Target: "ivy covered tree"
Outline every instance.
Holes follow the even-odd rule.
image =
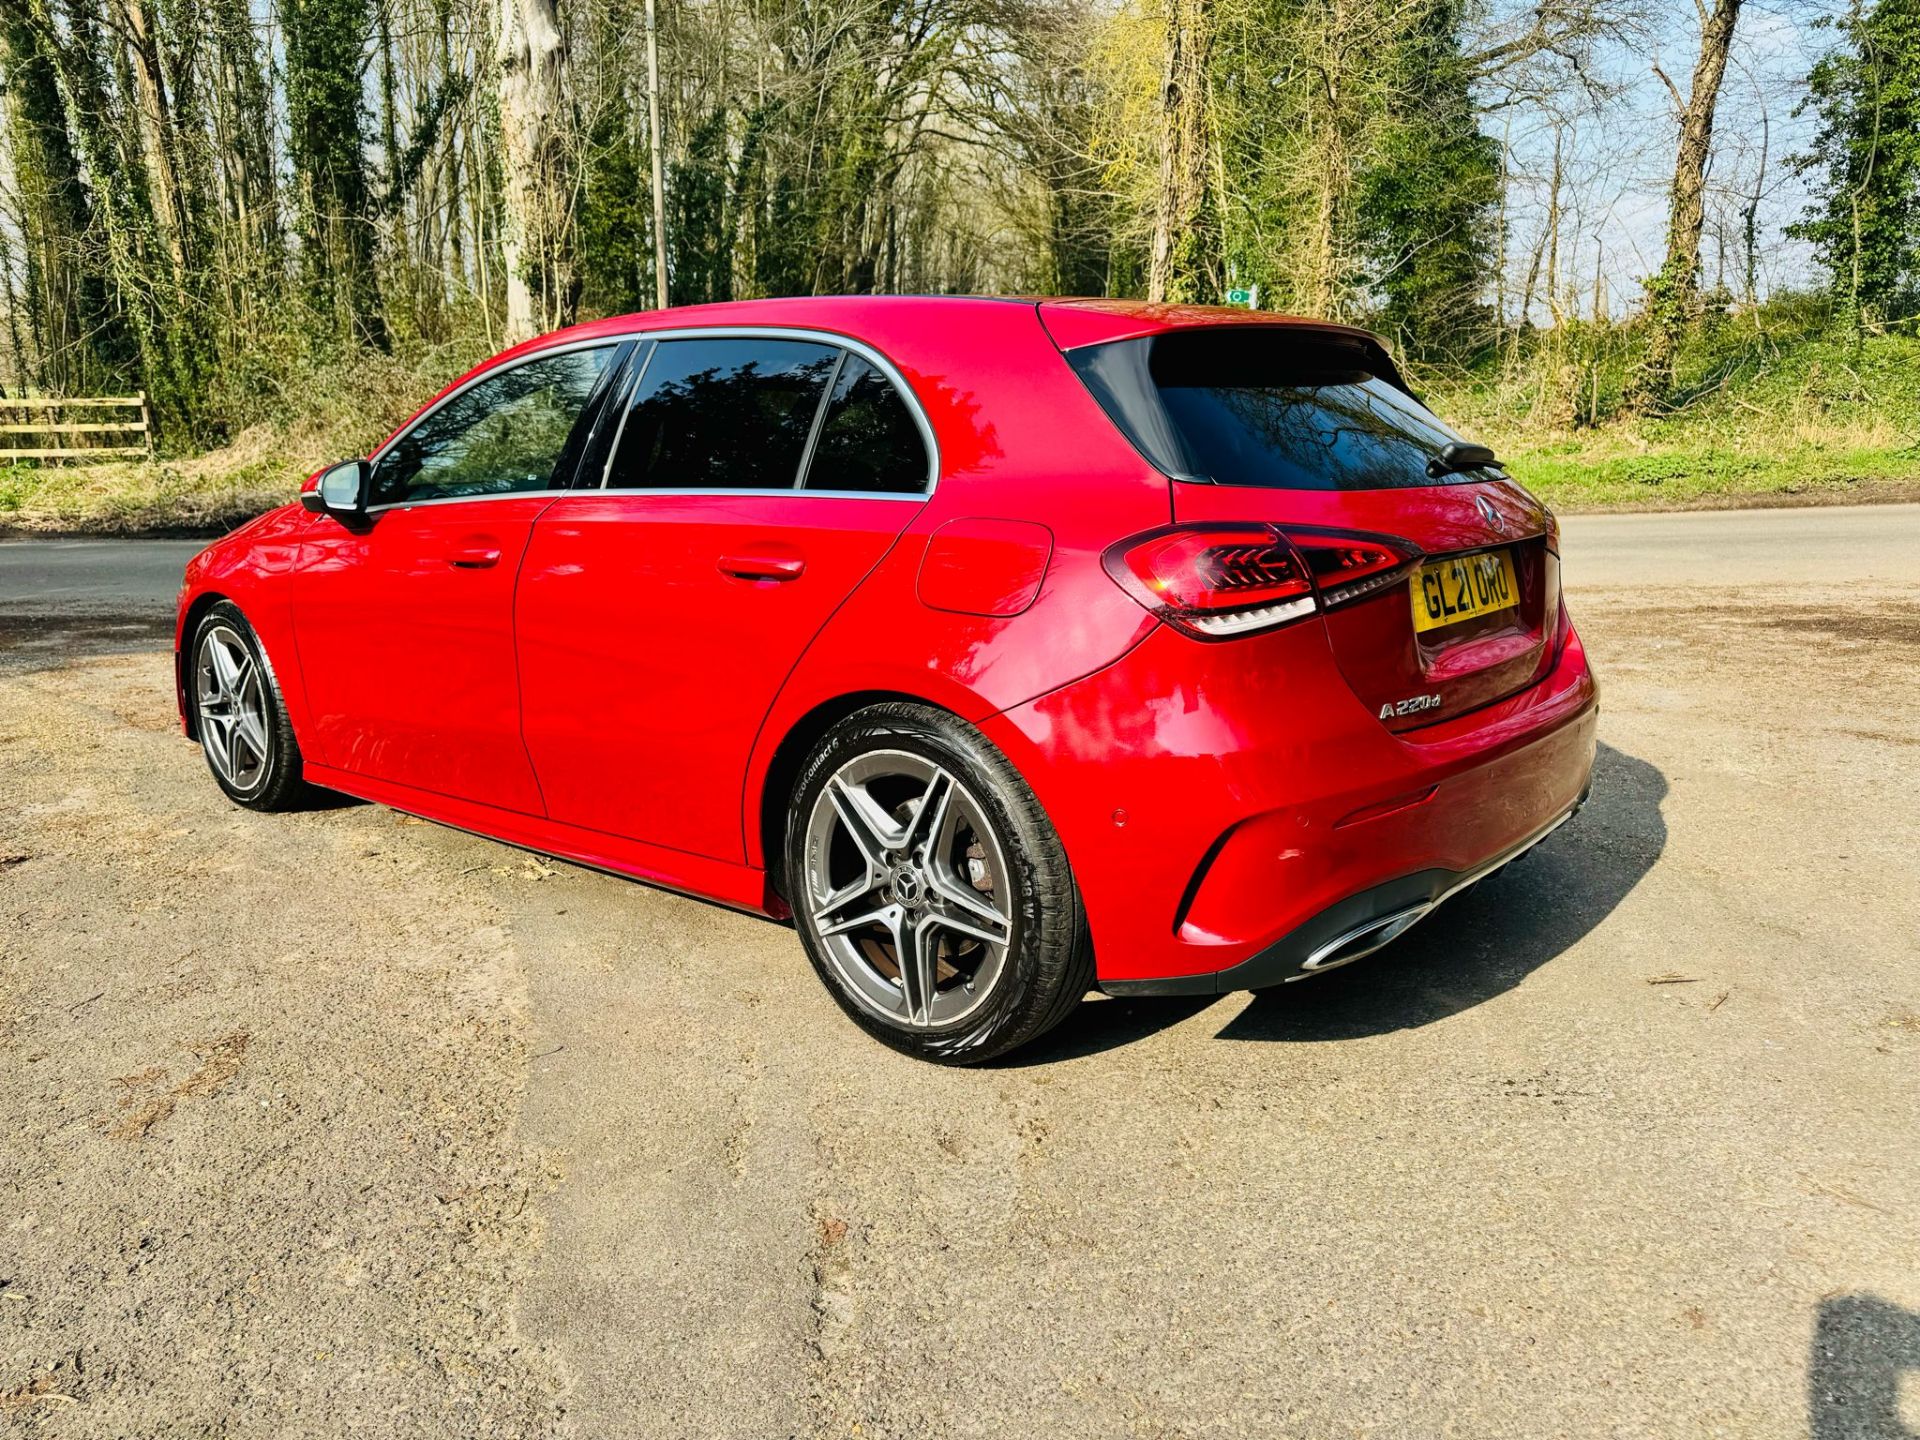
[[[714,110],[691,130],[684,157],[674,164],[668,190],[671,205],[667,228],[670,245],[670,301],[676,305],[722,301],[732,298],[732,251],[728,204],[727,111],[723,108]]]
[[[1482,131],[1459,38],[1461,4],[1456,0],[1435,0],[1413,10],[1413,21],[1392,50],[1387,94],[1392,100],[1380,122],[1376,149],[1358,178],[1355,213],[1367,276],[1380,305],[1373,322],[1415,354],[1464,356],[1489,339],[1491,314],[1485,295],[1495,264],[1496,215],[1500,183],[1498,145]]]
[[[1838,29],[1842,43],[1813,67],[1803,108],[1817,114],[1819,127],[1810,150],[1793,161],[1809,177],[1814,198],[1803,220],[1789,231],[1811,242],[1853,331],[1920,311],[1920,0],[1877,0],[1869,7],[1856,0],[1846,17],[1821,21]]]
[[[374,264],[373,198],[364,150],[363,79],[372,30],[367,0],[282,0],[289,145],[297,192],[295,221],[301,244],[301,264],[311,298],[321,313],[332,316],[335,335],[345,343],[361,342],[385,348],[386,329]]]
[[[123,324],[108,302],[108,277],[100,260],[92,205],[66,122],[50,30],[22,9],[10,6],[0,13],[0,69],[7,99],[7,139],[20,198],[22,294],[9,305],[9,328],[28,332],[35,364],[15,363],[54,393],[71,393],[109,384],[126,374],[133,357]]]

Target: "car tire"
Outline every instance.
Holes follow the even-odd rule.
[[[231,800],[250,809],[271,812],[295,808],[308,795],[300,752],[275,676],[257,636],[239,608],[226,600],[211,606],[194,628],[185,676],[185,693],[193,714],[194,729],[214,779]]]
[[[861,710],[839,722],[816,744],[797,777],[787,823],[785,880],[797,928],[816,972],[844,1010],[871,1035],[902,1052],[942,1064],[978,1064],[1034,1040],[1066,1017],[1094,984],[1093,955],[1079,892],[1059,838],[1031,790],[1007,759],[973,727],[947,712],[911,703],[886,703]],[[916,966],[901,964],[902,947]]]

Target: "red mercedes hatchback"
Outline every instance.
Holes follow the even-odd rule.
[[[514,348],[451,386],[375,452],[316,474],[300,499],[210,546],[188,566],[176,631],[181,715],[227,795],[258,810],[289,806],[308,783],[793,923],[820,977],[849,1016],[880,1040],[933,1061],[978,1062],[1035,1038],[1096,986],[1114,994],[1208,994],[1294,982],[1369,954],[1575,813],[1594,763],[1596,688],[1561,597],[1557,527],[1547,509],[1419,404],[1376,339],[1351,329],[1260,314],[1115,302],[871,297],[761,301],[691,308],[584,325]]]

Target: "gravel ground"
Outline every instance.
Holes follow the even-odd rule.
[[[837,1015],[784,930],[354,803],[270,818],[227,806],[174,726],[165,641],[145,611],[0,609],[0,1428],[38,1436],[1742,1436],[1889,1437],[1920,1432],[1920,509],[1590,519],[1569,523],[1569,585],[1605,685],[1600,770],[1592,806],[1525,860],[1369,963],[1284,992],[1206,1002],[1093,1001],[1041,1047],[985,1072],[939,1072],[878,1049]]]

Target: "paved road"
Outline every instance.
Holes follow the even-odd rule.
[[[180,587],[184,565],[207,541],[147,541],[104,539],[0,540],[0,608],[52,613],[116,610],[162,612],[170,608]]]
[[[1910,582],[1920,564],[1920,530],[1913,524],[1914,506],[1872,506],[1568,517],[1565,522],[1576,589],[1583,569],[1600,584],[1652,583],[1666,585],[1751,583],[1762,566],[1813,578],[1844,576],[1851,580]],[[97,539],[0,540],[0,609],[56,613],[113,609],[169,614],[186,561],[207,542]]]
[[[919,1067],[863,1041],[818,989],[787,931],[355,804],[267,818],[222,804],[173,725],[164,645],[21,653],[0,681],[0,1303],[0,1409],[35,1434],[197,1433],[584,1436],[1737,1436],[1864,1440],[1920,1431],[1920,744],[1920,507],[1569,519],[1566,564],[1574,610],[1604,676],[1603,751],[1592,805],[1526,860],[1369,963],[1284,992],[1189,1003],[1093,1001],[1020,1063],[964,1074]]]
[[[52,658],[130,652],[170,640],[174,604],[187,560],[208,542],[198,540],[30,539],[0,541],[0,674]]]
[[[1915,525],[1916,507],[1867,505],[1813,509],[1776,509],[1570,517],[1565,520],[1570,586],[1577,592],[1585,583],[1607,587],[1633,585],[1742,587],[1779,581],[1911,584],[1920,573],[1920,526]]]

